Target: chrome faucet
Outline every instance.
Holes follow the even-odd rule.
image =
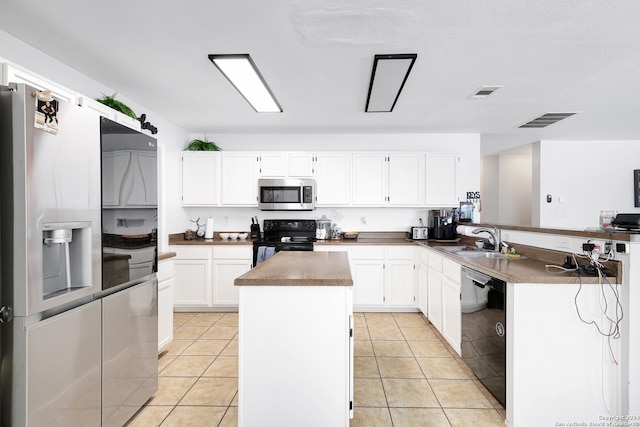
[[[486,227],[481,227],[473,230],[472,233],[477,234],[484,232],[488,233],[491,237],[493,241],[494,249],[495,251],[500,252],[501,240],[500,231],[496,226],[490,225]]]

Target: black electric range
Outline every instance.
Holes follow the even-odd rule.
[[[253,265],[254,267],[276,253],[282,251],[313,251],[313,242],[316,241],[316,220],[297,220],[293,219],[275,220],[264,219],[263,235],[261,240],[253,242]]]

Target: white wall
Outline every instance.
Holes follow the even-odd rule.
[[[531,145],[527,145],[506,151],[498,155],[482,157],[482,186],[481,190],[482,204],[481,221],[488,223],[494,223],[506,225],[532,225],[532,149]]]
[[[426,151],[456,153],[460,153],[458,192],[462,200],[466,200],[466,191],[479,191],[480,161],[480,139],[478,134],[222,134],[214,135],[208,134],[208,139],[214,142],[226,151],[385,151]],[[200,223],[204,224],[206,217],[213,216],[216,230],[221,231],[248,231],[252,215],[258,215],[261,222],[265,218],[282,218],[286,216],[304,219],[318,219],[324,214],[339,224],[344,231],[408,231],[409,227],[418,224],[418,218],[422,218],[426,223],[427,209],[403,208],[366,208],[352,207],[336,209],[317,209],[312,212],[263,212],[255,208],[182,208],[181,203],[181,183],[179,178],[167,183],[166,201],[168,212],[168,227],[169,233],[183,232],[192,226],[191,220],[201,218]],[[180,152],[184,147],[179,148],[173,147],[171,151],[167,151],[167,176],[180,176]]]
[[[480,190],[481,194],[481,221],[485,223],[496,224],[501,224],[500,219],[500,210],[499,185],[500,155],[494,155],[492,156],[485,156],[481,158],[481,186]]]
[[[640,209],[634,207],[633,169],[640,169],[640,140],[632,141],[560,141],[544,140],[534,144],[535,157],[539,157],[539,167],[534,172],[534,181],[540,187],[533,195],[533,203],[539,205],[539,222],[532,225],[550,228],[579,229],[599,226],[599,215],[601,210],[615,210],[626,213],[639,213]],[[550,204],[545,201],[548,194],[553,198]]]

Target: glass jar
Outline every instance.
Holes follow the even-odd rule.
[[[602,210],[600,213],[600,228],[605,229],[609,229],[612,227],[611,223],[617,214],[617,211],[611,210]]]

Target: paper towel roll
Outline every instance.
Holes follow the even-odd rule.
[[[206,221],[205,236],[206,239],[212,239],[214,235],[214,221],[212,217],[208,217]]]

